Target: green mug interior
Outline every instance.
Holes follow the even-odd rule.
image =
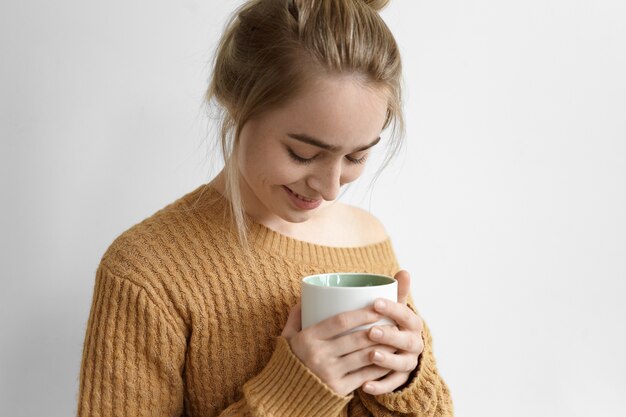
[[[393,283],[394,279],[383,275],[365,274],[322,274],[307,277],[303,279],[303,282],[313,285],[327,287],[366,287],[386,285]]]

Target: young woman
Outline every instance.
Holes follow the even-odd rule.
[[[389,239],[380,223],[369,213],[336,201],[342,186],[358,179],[371,149],[379,143],[381,132],[393,123],[394,133],[403,131],[401,107],[401,65],[397,45],[378,12],[388,1],[346,0],[252,0],[236,11],[219,45],[207,100],[221,108],[221,142],[225,166],[216,178],[185,195],[121,234],[106,251],[98,268],[82,358],[78,410],[78,416],[374,416],[453,416],[450,392],[437,370],[429,331],[417,313],[410,294],[408,272],[400,270]],[[302,330],[300,316],[300,278],[311,274],[342,271],[379,273],[394,276],[399,282],[398,301],[344,313]],[[350,328],[377,321],[382,315],[392,318],[398,326],[380,326],[334,338]],[[397,149],[399,136],[392,136],[391,154]]]

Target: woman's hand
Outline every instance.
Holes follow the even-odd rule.
[[[301,305],[300,301],[292,309],[281,335],[287,339],[293,352],[300,360],[307,367],[334,391],[341,396],[347,396],[366,382],[378,379],[389,373],[391,369],[373,364],[372,359],[372,354],[374,350],[381,352],[387,357],[392,357],[396,349],[371,340],[368,335],[368,330],[357,331],[335,338],[339,334],[358,326],[375,322],[383,318],[371,307],[345,312],[329,318],[301,331]],[[389,333],[394,326],[379,326]]]
[[[383,344],[398,350],[396,353],[390,353],[377,348],[369,354],[373,363],[392,371],[383,379],[379,381],[371,380],[365,383],[362,388],[366,392],[373,395],[377,395],[391,392],[407,382],[411,373],[418,366],[418,359],[424,348],[422,336],[423,324],[421,319],[407,304],[410,291],[410,277],[407,271],[401,270],[394,277],[398,282],[398,303],[383,299],[377,300],[374,305],[377,312],[391,319],[397,323],[398,327],[378,326],[372,327],[369,332],[369,337],[373,342]],[[380,356],[375,358],[377,352]],[[379,300],[383,304],[378,305]],[[377,335],[377,330],[381,331]]]

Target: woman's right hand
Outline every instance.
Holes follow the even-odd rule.
[[[344,396],[348,395],[368,381],[373,381],[386,375],[390,370],[373,364],[371,359],[373,350],[395,353],[395,349],[389,346],[377,344],[368,337],[369,330],[358,331],[334,338],[346,331],[362,325],[376,322],[383,317],[371,307],[345,312],[329,318],[301,331],[301,303],[299,302],[292,309],[281,335],[287,339],[293,352],[300,360],[307,367],[325,383],[338,394]]]

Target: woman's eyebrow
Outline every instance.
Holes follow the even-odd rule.
[[[337,146],[328,144],[318,139],[307,134],[301,133],[288,133],[287,136],[291,138],[310,145],[316,146],[323,149],[333,152],[337,152],[342,150],[342,147]],[[378,143],[382,138],[378,137],[368,144],[357,148],[352,151],[354,152],[358,152],[366,150],[372,147]]]

